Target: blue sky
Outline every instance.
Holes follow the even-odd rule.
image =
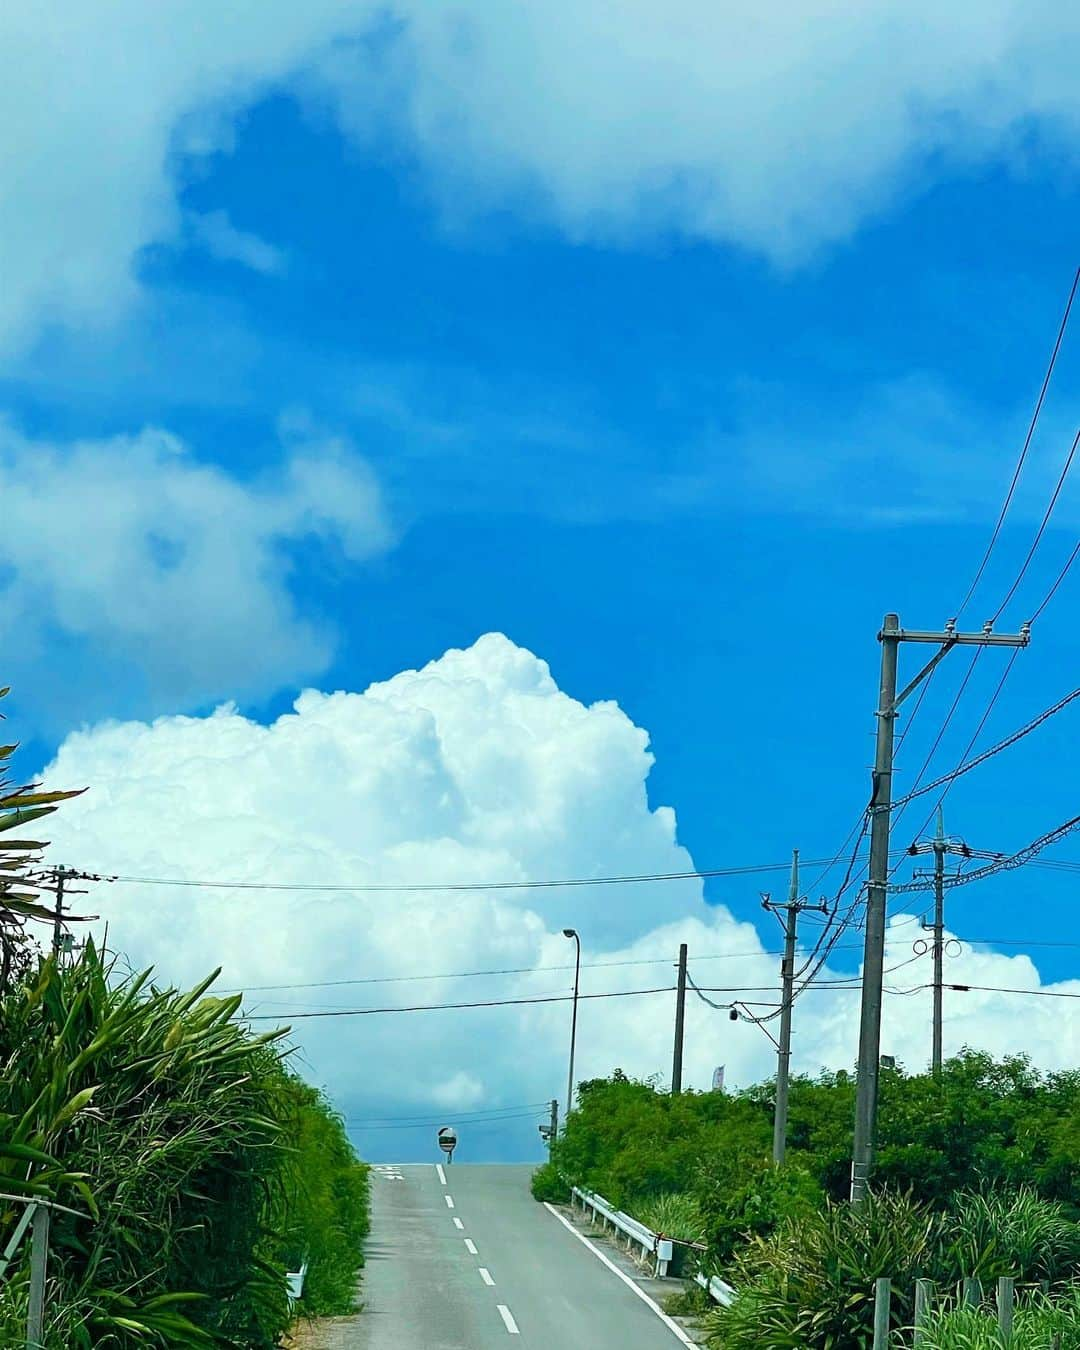
[[[1053,21],[1033,25],[1018,58],[1046,71],[1046,98],[1008,109],[1011,134],[990,133],[960,92],[912,85],[971,131],[915,135],[899,150],[841,135],[802,172],[768,142],[783,91],[764,98],[745,150],[758,164],[692,162],[683,122],[671,127],[673,174],[650,178],[629,207],[621,178],[594,202],[550,165],[567,146],[504,98],[506,126],[437,136],[418,110],[407,128],[372,95],[358,113],[335,66],[316,83],[298,50],[227,102],[209,90],[210,129],[200,140],[197,96],[157,109],[153,199],[167,223],[132,225],[120,299],[95,275],[93,304],[31,294],[0,368],[0,408],[22,447],[103,444],[161,427],[242,491],[283,474],[293,446],[327,445],[374,476],[383,523],[364,547],[302,514],[267,544],[286,604],[321,636],[285,647],[261,676],[258,633],[238,667],[212,649],[224,639],[210,622],[186,675],[154,676],[152,626],[136,625],[149,664],[118,653],[111,599],[83,623],[49,595],[15,671],[15,724],[36,767],[84,720],[205,712],[229,696],[260,721],[284,711],[301,685],[358,690],[499,630],[548,661],[560,688],[583,702],[613,698],[651,738],[650,801],[677,809],[680,840],[701,868],[829,855],[867,798],[881,614],[895,608],[911,627],[939,627],[954,611],[980,556],[1020,445],[1077,261],[1080,202],[1074,112],[1052,77]],[[946,823],[978,847],[1012,850],[1075,812],[1073,711],[953,791]],[[967,623],[981,624],[1022,557],[1077,421],[1080,332],[1067,339],[1021,489]],[[1031,869],[956,895],[955,927],[973,937],[1060,939],[1074,908],[1070,877]],[[989,744],[1068,690],[1080,663],[1072,576],[1022,652],[980,744]],[[1068,489],[1006,623],[1026,618],[1075,541],[1080,502]],[[937,677],[899,763],[898,790],[918,767],[969,659],[956,652]],[[949,769],[972,732],[1005,658],[992,651],[982,661],[931,772]],[[364,76],[395,67],[395,38],[357,7]],[[60,153],[47,168],[77,229],[84,172]],[[741,918],[757,912],[754,881],[708,885]],[[96,549],[93,503],[67,539],[71,568]],[[1077,953],[1047,949],[1038,958],[1046,979],[1074,973]],[[716,199],[687,208],[681,174],[704,173]],[[0,552],[0,585],[31,571],[30,555]],[[441,92],[468,122],[471,96],[443,70]],[[629,75],[612,114],[636,117]],[[850,93],[872,123],[876,93],[861,86]],[[107,219],[100,256],[120,247]],[[95,213],[87,208],[87,256],[93,258]],[[924,649],[903,651],[907,674]]]

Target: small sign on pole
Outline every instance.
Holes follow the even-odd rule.
[[[457,1144],[457,1136],[453,1127],[445,1126],[438,1129],[438,1140],[439,1146],[447,1155],[447,1159],[448,1163],[452,1162],[453,1153]]]
[[[725,1066],[722,1065],[715,1068],[713,1073],[712,1086],[712,1091],[723,1091],[724,1085]]]

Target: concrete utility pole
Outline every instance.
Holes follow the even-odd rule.
[[[943,1017],[944,898],[944,866],[947,853],[971,857],[971,850],[963,841],[947,839],[944,834],[943,813],[939,806],[937,814],[935,839],[927,843],[915,843],[909,849],[909,854],[916,855],[934,852],[935,906],[934,923],[930,925],[923,924],[924,929],[929,927],[933,933],[933,1021],[932,1044],[932,1072],[936,1075],[940,1073],[942,1061]]]
[[[58,964],[62,945],[63,904],[65,868],[61,865],[54,873],[56,884],[56,896],[54,910],[52,949],[52,957]]]
[[[799,856],[797,848],[793,853],[789,897],[786,905],[775,905],[767,895],[763,900],[763,907],[775,913],[784,912],[785,945],[781,968],[782,996],[777,1075],[774,1120],[773,1159],[778,1165],[785,1159],[791,1052],[791,1035],[795,955],[797,943],[797,918],[801,910],[810,909],[826,912],[825,904],[810,905],[805,899],[799,899]]]
[[[548,1143],[550,1160],[557,1136],[558,1126],[558,1099],[552,1099],[550,1103],[550,1123],[546,1125],[540,1124],[538,1128],[540,1135]]]
[[[860,1204],[866,1195],[875,1146],[883,982],[884,946],[892,792],[894,728],[898,707],[956,645],[1026,647],[1030,639],[1030,624],[1025,624],[1018,635],[995,634],[989,621],[980,633],[957,633],[954,620],[949,620],[943,632],[901,630],[898,614],[888,613],[878,636],[882,649],[876,750],[870,806],[871,834],[865,934],[854,1137],[850,1195],[851,1203]],[[901,642],[937,644],[939,650],[908,685],[896,694],[898,651]]]
[[[581,954],[581,944],[579,936],[575,929],[567,928],[563,930],[564,937],[575,940],[575,970],[571,1033],[567,1089],[566,1115],[570,1115],[573,1105],[574,1075],[574,1067],[576,1047],[576,1031],[579,993]]]
[[[677,993],[675,1016],[675,1027],[671,1095],[678,1095],[682,1089],[682,1078],[685,1008],[687,981],[687,944],[680,944],[679,955]]]

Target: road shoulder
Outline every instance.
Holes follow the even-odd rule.
[[[682,1279],[657,1278],[616,1240],[615,1234],[588,1219],[578,1208],[569,1205],[553,1204],[549,1208],[572,1226],[575,1231],[585,1237],[629,1279],[663,1310],[666,1300],[672,1295],[680,1292],[687,1286]],[[696,1346],[703,1347],[700,1328],[692,1318],[666,1314]],[[584,1249],[582,1259],[597,1259]]]

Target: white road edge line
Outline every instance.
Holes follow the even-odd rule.
[[[476,1256],[478,1253],[476,1246],[472,1239],[466,1238],[464,1241],[467,1249],[470,1254]]]
[[[515,1335],[520,1334],[519,1329],[508,1307],[500,1304],[497,1307],[504,1323],[509,1334]]]
[[[495,1282],[489,1271],[483,1267],[479,1267],[479,1273],[484,1283],[490,1287],[494,1286]]]
[[[456,1217],[453,1218],[453,1222],[456,1228],[463,1231],[464,1225],[460,1218]]]
[[[436,1169],[441,1185],[446,1186],[447,1182],[443,1166],[440,1164],[436,1164]]]
[[[659,1306],[637,1283],[621,1270],[598,1248],[549,1203],[544,1201],[544,1207],[571,1233],[580,1241],[609,1269],[633,1291],[641,1300],[647,1304],[683,1345],[695,1350],[695,1343],[689,1337]]]

